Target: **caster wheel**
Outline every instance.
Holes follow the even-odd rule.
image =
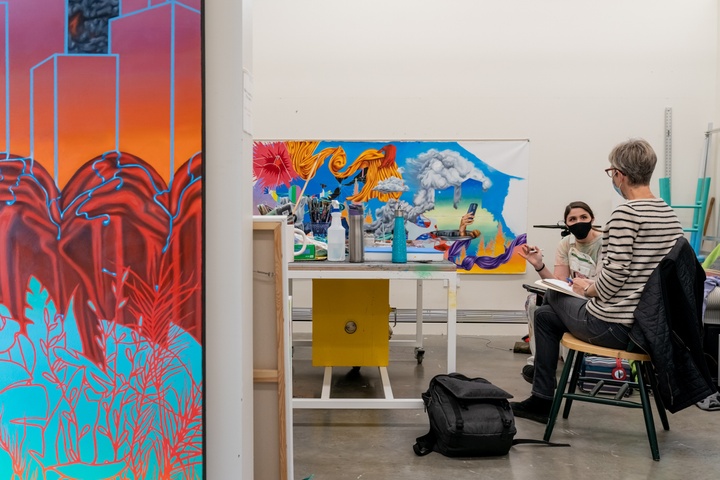
[[[425,351],[423,348],[419,347],[418,346],[415,350],[415,356],[418,365],[421,365],[424,357]]]

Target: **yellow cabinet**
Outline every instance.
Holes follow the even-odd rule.
[[[389,279],[370,280],[314,279],[312,287],[312,366],[387,366],[389,359]]]

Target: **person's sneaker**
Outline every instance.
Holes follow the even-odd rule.
[[[545,399],[531,395],[529,398],[521,402],[509,402],[513,412],[516,417],[524,418],[541,423],[547,424],[552,404],[552,400]]]
[[[528,365],[530,364],[523,366],[521,374],[524,380],[525,379],[528,383],[532,384],[534,379],[534,365]]]

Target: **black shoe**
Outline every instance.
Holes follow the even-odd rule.
[[[530,365],[528,364],[523,367],[521,374],[524,380],[531,384],[533,383],[534,375],[534,365]]]
[[[533,395],[521,402],[510,402],[510,405],[516,417],[524,418],[541,423],[547,424],[552,404],[552,401],[540,398]]]

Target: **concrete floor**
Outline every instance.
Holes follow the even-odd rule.
[[[720,411],[708,412],[692,407],[669,417],[670,431],[663,431],[656,414],[661,461],[652,461],[641,410],[576,403],[568,420],[559,419],[551,440],[571,444],[571,448],[551,448],[533,445],[517,445],[506,456],[489,458],[448,458],[436,453],[417,458],[412,449],[416,437],[426,434],[429,427],[427,415],[423,410],[294,410],[294,470],[296,479],[329,480],[405,479],[409,480],[466,479],[520,480],[567,479],[716,479],[720,470]],[[471,377],[484,377],[522,400],[529,396],[530,386],[519,374],[528,356],[511,351],[517,337],[497,336],[492,337],[460,336],[458,340],[457,361],[458,371]],[[430,335],[424,339],[425,355],[422,365],[417,365],[412,347],[391,345],[388,370],[395,398],[418,398],[435,374],[446,373],[446,336]],[[350,368],[334,368],[332,397],[382,398],[382,384],[377,368],[362,367],[358,375],[349,374]],[[311,347],[297,346],[293,355],[294,397],[319,398],[322,386],[323,368],[311,366]],[[516,419],[517,438],[542,439],[545,426],[525,419]]]

